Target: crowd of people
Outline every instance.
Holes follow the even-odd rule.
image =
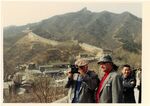
[[[110,55],[104,55],[99,59],[97,63],[100,67],[100,68],[104,73],[103,77],[99,78],[100,75],[98,75],[93,71],[89,70],[88,67],[89,62],[85,59],[78,59],[75,63],[76,69],[78,71],[74,71],[75,69],[71,69],[71,68],[67,71],[68,79],[67,83],[65,87],[70,89],[69,90],[68,95],[68,99],[69,103],[136,103],[134,92],[134,90],[135,88],[139,90],[139,99],[138,103],[141,103],[141,69],[139,69],[136,71],[136,75],[133,75],[133,73],[130,65],[126,64],[122,65],[121,70],[121,75],[118,70],[118,66],[113,63],[112,58]]]

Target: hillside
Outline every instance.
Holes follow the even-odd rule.
[[[128,12],[124,12],[120,14],[117,14],[106,11],[98,12],[92,12],[86,9],[88,8],[83,8],[82,10],[75,12],[68,13],[54,16],[36,23],[31,23],[26,25],[20,26],[13,26],[5,27],[3,31],[4,41],[4,67],[6,71],[14,70],[16,65],[19,64],[33,61],[39,64],[46,64],[50,62],[64,61],[68,61],[71,56],[75,56],[81,52],[85,52],[78,44],[72,41],[77,41],[80,43],[84,43],[99,47],[104,49],[108,49],[113,51],[113,55],[115,59],[118,63],[132,63],[130,65],[141,64],[142,39],[142,19],[135,16]],[[23,32],[27,29],[33,30],[29,34]]]
[[[84,8],[81,10],[76,12],[60,15],[54,16],[48,19],[43,20],[40,22],[17,27],[13,26],[12,27],[4,28],[4,37],[5,43],[11,39],[11,43],[13,43],[22,36],[21,31],[25,30],[26,28],[30,28],[34,33],[45,38],[51,39],[53,40],[64,41],[70,39],[78,40],[79,42],[83,42],[97,46],[103,48],[114,49],[119,47],[123,45],[126,50],[128,46],[127,43],[128,43],[135,48],[135,49],[131,48],[132,49],[128,51],[137,51],[136,49],[141,49],[142,27],[142,20],[128,12],[125,12],[121,14],[116,14],[105,11],[98,13],[92,12]],[[11,37],[14,36],[13,38]],[[113,45],[112,43],[113,40]]]
[[[79,54],[79,50],[80,52],[85,51],[81,49],[79,45],[73,42],[69,41],[63,42],[59,42],[52,40],[43,38],[37,35],[32,32],[30,32],[23,37],[19,39],[16,43],[11,46],[11,47],[4,51],[4,67],[5,73],[9,74],[14,72],[15,70],[16,72],[15,67],[20,64],[27,64],[31,62],[35,63],[39,65],[46,64],[48,64],[52,62],[68,62],[71,57],[71,56],[75,56]]]

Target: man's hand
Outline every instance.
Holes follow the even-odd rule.
[[[67,74],[68,78],[72,78],[73,77],[73,73],[72,75],[70,68],[68,71],[67,69]]]

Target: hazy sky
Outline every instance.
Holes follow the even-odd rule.
[[[3,26],[16,25],[22,25],[30,23],[37,22],[55,15],[63,14],[65,13],[78,11],[85,7],[87,7],[87,9],[93,12],[100,12],[104,10],[105,10],[116,13],[121,13],[125,11],[127,11],[139,17],[142,17],[142,4],[140,3],[131,3],[133,2],[124,3],[114,2],[116,3],[108,2],[109,3],[103,2],[56,2],[52,1],[46,2],[35,2],[31,1],[31,2],[24,1],[18,2],[20,1],[14,2],[16,1],[8,1],[2,3],[2,22]]]

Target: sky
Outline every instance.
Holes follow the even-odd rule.
[[[127,11],[138,17],[142,18],[142,4],[137,2],[136,3],[132,2],[110,2],[75,2],[65,2],[43,1],[44,2],[38,1],[39,2],[31,1],[4,1],[6,2],[2,2],[2,24],[3,26],[16,25],[24,25],[30,23],[38,22],[44,19],[50,18],[51,17],[55,15],[58,15],[70,12],[75,12],[80,10],[85,7],[87,7],[87,9],[93,12],[100,12],[105,10],[116,13],[121,13]]]

